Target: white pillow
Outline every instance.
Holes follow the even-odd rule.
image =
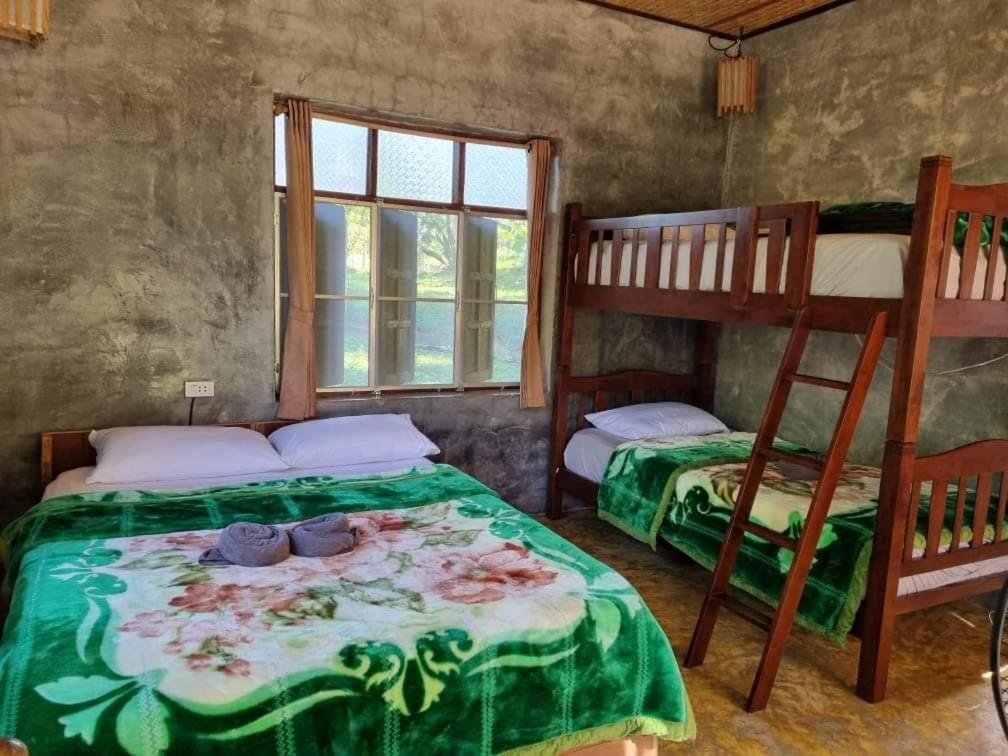
[[[440,449],[414,426],[408,414],[372,414],[331,418],[303,422],[283,427],[273,432],[269,438],[284,462],[293,468],[308,468],[414,459],[439,453]]]
[[[586,420],[599,429],[630,440],[659,437],[704,435],[725,432],[729,430],[720,420],[700,408],[677,402],[653,402],[626,406],[585,415]]]
[[[263,435],[247,428],[208,426],[143,426],[115,428],[92,431],[88,439],[98,455],[96,469],[86,478],[86,483],[132,483],[260,473],[286,470],[288,467]]]

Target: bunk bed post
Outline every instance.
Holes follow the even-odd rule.
[[[796,311],[806,306],[810,295],[819,212],[819,202],[797,204],[795,215],[792,221],[785,284],[785,303],[788,310]]]
[[[699,382],[694,400],[699,407],[713,413],[714,407],[718,342],[721,327],[719,323],[706,321],[699,321],[696,336],[697,364],[696,370]]]
[[[754,207],[738,208],[730,296],[730,305],[739,308],[748,305],[752,294],[756,261],[756,248],[758,237],[758,209]]]
[[[940,262],[951,183],[952,159],[944,156],[927,157],[921,163],[913,222],[910,256],[904,275],[904,287],[879,497],[878,516],[870,565],[864,610],[857,688],[858,696],[870,702],[880,702],[885,696],[904,541],[909,514],[911,481],[915,464],[923,386],[929,350]]]
[[[564,227],[565,241],[562,252],[558,308],[560,315],[560,334],[557,363],[554,378],[552,438],[547,498],[547,516],[555,519],[563,516],[563,493],[558,484],[557,476],[563,464],[563,453],[567,439],[569,404],[567,383],[569,378],[573,350],[574,310],[570,305],[570,288],[574,272],[573,268],[574,258],[577,253],[577,238],[575,230],[583,215],[581,204],[571,203],[566,206]]]

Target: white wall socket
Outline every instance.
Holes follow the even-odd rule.
[[[184,390],[186,398],[207,398],[214,397],[215,393],[214,381],[185,381]]]

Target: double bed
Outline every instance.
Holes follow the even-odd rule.
[[[43,441],[46,498],[7,528],[2,535],[11,605],[0,647],[0,736],[18,737],[36,754],[72,752],[117,753],[518,753],[655,754],[657,740],[691,739],[695,724],[674,654],[658,623],[629,582],[455,468],[419,458],[354,469],[291,470],[228,480],[178,478],[112,487],[84,483],[91,460],[83,434],[47,434]],[[231,522],[248,521],[285,527],[329,512],[344,512],[359,536],[352,551],[322,558],[292,556],[270,567],[202,566],[199,557]]]

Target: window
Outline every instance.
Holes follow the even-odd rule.
[[[318,114],[313,120],[313,158],[316,234],[316,301],[315,330],[319,391],[351,391],[411,388],[456,388],[518,384],[527,306],[527,151],[523,144],[490,143],[451,136],[348,122]],[[281,352],[287,312],[284,123],[282,114],[276,118],[275,157],[277,280],[277,355]]]

